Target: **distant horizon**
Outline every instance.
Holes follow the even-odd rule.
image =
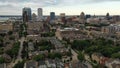
[[[86,14],[84,15],[88,15],[95,16],[93,15],[100,16],[106,16],[107,13],[103,15],[92,14],[94,15],[90,14]],[[1,16],[22,16],[22,14],[20,15],[7,15],[3,14],[5,15],[0,15]],[[68,16],[80,16],[80,14],[78,15],[65,15]],[[110,16],[120,16],[120,13],[119,15],[115,14],[117,15],[111,15],[110,13]],[[50,14],[48,15],[42,15],[45,16],[50,16]],[[57,15],[55,16],[61,16],[59,15],[61,14]],[[37,15],[37,14],[36,13],[36,15]]]

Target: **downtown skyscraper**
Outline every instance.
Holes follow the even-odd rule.
[[[22,14],[23,20],[24,22],[28,22],[28,21],[32,20],[32,15],[31,11],[32,13],[31,8],[25,7],[24,9],[23,7]]]
[[[55,12],[50,12],[50,20],[55,20]]]
[[[38,20],[42,20],[43,18],[43,12],[42,8],[38,8]]]
[[[51,24],[54,23],[55,19],[55,12],[50,12],[50,22]]]

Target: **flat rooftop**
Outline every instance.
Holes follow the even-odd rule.
[[[63,28],[65,29],[60,29],[60,31],[78,31],[80,29],[74,28]]]

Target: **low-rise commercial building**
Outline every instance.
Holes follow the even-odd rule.
[[[36,22],[34,23],[27,23],[27,33],[30,35],[34,35],[38,34],[43,30],[43,26],[42,22]]]
[[[0,25],[0,33],[6,33],[13,30],[13,24],[11,23],[3,23],[1,24]]]
[[[83,39],[87,38],[84,32],[76,28],[65,28],[63,29],[57,29],[56,33],[55,33],[57,38],[61,40],[65,38],[66,39],[70,39],[70,41],[77,39]]]

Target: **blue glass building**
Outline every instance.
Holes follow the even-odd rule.
[[[50,12],[50,21],[55,20],[55,12]]]
[[[32,20],[32,15],[31,8],[26,7],[24,8],[23,9],[22,17],[23,15],[23,21],[28,21]]]

